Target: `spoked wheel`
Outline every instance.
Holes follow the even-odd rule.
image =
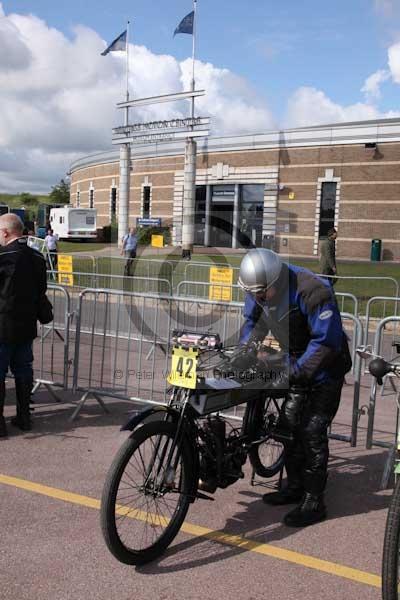
[[[263,402],[261,399],[257,404],[252,425],[252,430],[254,438],[258,437],[266,439],[261,444],[255,445],[249,450],[249,459],[254,469],[259,476],[267,478],[275,475],[283,467],[284,461],[284,448],[283,443],[272,438],[275,427],[280,415],[282,400],[270,397],[266,397]]]
[[[400,550],[400,477],[396,484],[390,504],[386,524],[382,568],[382,596],[383,600],[398,600],[400,597],[399,591],[400,579],[400,558],[399,554]]]
[[[101,525],[104,538],[111,553],[121,562],[126,564],[139,565],[155,559],[164,551],[176,536],[187,513],[190,502],[190,493],[193,489],[191,478],[194,471],[190,444],[185,440],[171,452],[176,430],[176,425],[163,421],[146,423],[139,429],[123,444],[110,467],[103,490],[101,505]]]

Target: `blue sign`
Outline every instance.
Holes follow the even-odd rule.
[[[161,227],[161,218],[136,218],[137,226],[144,226]]]

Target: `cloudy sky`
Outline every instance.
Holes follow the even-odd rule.
[[[171,36],[180,19],[192,9],[192,0],[121,0],[116,4],[106,0],[71,0],[62,7],[53,0],[0,0],[0,192],[46,192],[63,177],[73,159],[110,148],[111,127],[120,124],[122,115],[115,110],[115,104],[122,99],[125,86],[125,54],[117,52],[103,57],[99,53],[124,29],[128,18],[133,22],[130,52],[130,86],[132,95],[140,97],[188,89],[191,76],[191,35]],[[212,115],[213,135],[267,131],[271,129],[394,116],[400,115],[400,0],[335,0],[327,4],[317,0],[282,0],[278,3],[258,0],[198,0],[196,85],[207,90],[207,96],[198,101],[198,115]],[[134,121],[186,115],[187,105],[165,104],[135,112]]]

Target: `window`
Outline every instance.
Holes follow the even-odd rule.
[[[79,209],[80,205],[80,191],[77,191],[76,196],[76,205]]]
[[[89,192],[89,208],[94,208],[94,189],[90,189]]]
[[[143,186],[142,208],[142,217],[145,218],[149,218],[150,216],[150,195],[151,189],[149,186],[145,186],[144,188]]]
[[[110,206],[110,211],[111,221],[115,220],[116,216],[116,208],[117,192],[117,188],[113,187],[112,189],[111,187]]]
[[[336,199],[336,194],[337,182],[322,182],[320,209],[319,238],[326,237],[329,230],[334,227]]]

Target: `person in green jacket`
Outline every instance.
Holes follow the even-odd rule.
[[[337,278],[333,276],[337,275],[336,259],[336,254],[335,241],[337,237],[337,232],[335,228],[331,228],[327,233],[327,239],[321,241],[320,250],[320,274],[329,276],[329,280],[332,285],[336,284]]]

